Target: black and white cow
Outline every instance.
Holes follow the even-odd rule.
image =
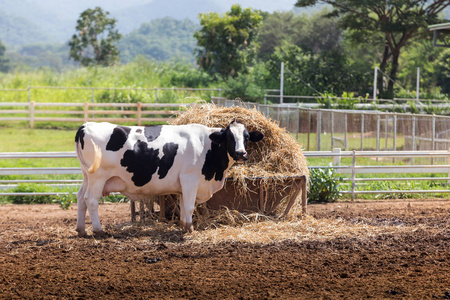
[[[81,126],[76,133],[75,142],[77,156],[80,162],[84,180],[77,195],[78,206],[77,229],[79,236],[85,236],[85,224],[86,210],[88,210],[92,222],[94,234],[102,233],[102,229],[98,215],[98,201],[100,197],[115,192],[119,192],[132,200],[138,200],[148,195],[181,194],[180,213],[180,222],[183,229],[193,231],[192,216],[196,203],[203,203],[210,199],[212,195],[223,187],[227,172],[235,162],[241,163],[247,159],[246,145],[247,141],[257,142],[263,139],[263,134],[258,131],[249,132],[241,122],[233,122],[226,128],[210,128],[199,124],[179,125],[164,125],[147,127],[139,126],[126,127],[107,123],[98,123],[88,122]]]

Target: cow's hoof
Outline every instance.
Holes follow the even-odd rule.
[[[85,230],[77,229],[76,230],[78,233],[78,237],[82,238],[87,236],[86,232]]]
[[[181,227],[184,232],[191,233],[194,231],[194,228],[192,223],[189,223],[181,222]]]

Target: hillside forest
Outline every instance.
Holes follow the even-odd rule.
[[[142,23],[137,29],[123,35],[116,29],[119,39],[113,43],[119,58],[110,65],[92,65],[85,67],[70,57],[70,35],[66,42],[40,43],[34,38],[30,38],[31,44],[19,45],[0,41],[0,88],[10,89],[40,86],[160,87],[223,88],[226,97],[261,102],[268,89],[280,89],[280,65],[284,62],[284,95],[353,95],[364,98],[372,97],[374,66],[382,70],[379,85],[379,98],[415,98],[417,68],[420,68],[420,98],[448,100],[450,92],[450,48],[433,47],[432,33],[426,28],[432,24],[449,22],[448,16],[442,12],[450,5],[447,1],[434,1],[443,8],[432,16],[421,17],[418,12],[408,16],[417,27],[411,37],[403,42],[398,51],[387,48],[386,35],[377,24],[355,19],[351,12],[340,10],[333,6],[311,13],[300,13],[295,10],[270,13],[234,5],[225,14],[213,13],[200,14],[196,20],[166,17]],[[393,19],[391,31],[394,40],[403,35],[411,28]],[[22,27],[24,33],[37,38],[45,33]],[[295,4],[301,8],[318,1],[299,1]],[[363,7],[353,7],[361,12],[368,11]],[[410,7],[411,11],[425,9],[418,7]],[[373,13],[367,12],[368,20],[373,18]],[[73,26],[73,35],[80,35]]]

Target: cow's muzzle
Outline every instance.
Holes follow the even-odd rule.
[[[235,155],[234,159],[236,162],[241,164],[248,159],[247,156],[247,152],[243,151],[244,152],[236,152]]]

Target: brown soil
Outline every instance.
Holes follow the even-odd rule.
[[[326,299],[395,298],[419,299],[434,298],[441,299],[450,298],[450,201],[399,201],[370,203],[343,203],[309,206],[310,219],[322,226],[328,222],[366,230],[354,235],[348,233],[337,235],[278,240],[271,243],[237,242],[231,239],[225,242],[201,241],[202,232],[184,234],[173,224],[154,224],[150,226],[129,223],[130,217],[128,204],[106,204],[100,206],[100,218],[108,234],[105,238],[77,238],[75,230],[76,206],[65,211],[56,205],[0,205],[0,299],[54,298],[63,299],[138,299],[142,298],[249,299],[279,298],[302,299],[322,298]]]

